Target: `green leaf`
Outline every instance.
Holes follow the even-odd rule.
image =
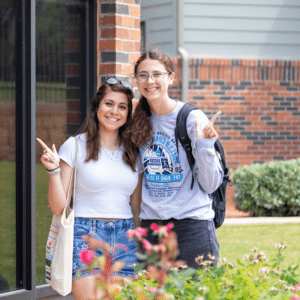
[[[237,264],[239,264],[241,266],[245,266],[245,264],[243,264],[238,258],[237,260]]]
[[[139,263],[134,267],[134,271],[137,273],[145,268],[145,263]]]
[[[149,257],[145,254],[142,254],[138,252],[137,254],[136,252],[136,255],[137,259],[142,261],[147,259]]]

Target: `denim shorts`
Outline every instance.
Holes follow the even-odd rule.
[[[157,235],[153,236],[152,233],[153,231],[149,227],[152,223],[156,223],[158,225],[166,225],[171,222],[175,224],[172,231],[176,231],[180,253],[176,260],[182,260],[186,261],[187,265],[193,268],[198,269],[201,267],[195,262],[195,258],[200,255],[204,255],[203,260],[208,260],[207,254],[210,254],[215,257],[214,263],[211,265],[216,266],[219,258],[219,245],[214,224],[214,221],[206,220],[200,220],[189,218],[177,220],[172,218],[168,220],[141,220],[141,227],[145,228],[149,228],[147,236],[148,241],[152,244],[158,244],[158,239]]]
[[[125,246],[130,250],[126,251],[120,249],[115,249],[113,253],[113,262],[118,261],[125,261],[125,266],[113,275],[130,276],[134,277],[135,273],[132,264],[137,263],[136,252],[137,254],[137,244],[133,241],[129,241],[126,235],[127,230],[135,228],[132,217],[131,219],[123,219],[112,221],[108,221],[83,218],[77,218],[76,216],[74,224],[73,260],[73,267],[72,278],[73,280],[81,277],[99,274],[100,270],[96,268],[94,271],[87,270],[86,265],[81,262],[79,254],[81,250],[89,249],[86,241],[81,238],[81,236],[87,234],[108,244],[113,248],[117,243]],[[100,257],[103,253],[102,249],[97,249],[96,256]]]

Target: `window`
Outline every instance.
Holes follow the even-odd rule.
[[[14,25],[15,14],[12,0],[0,1],[0,196],[0,229],[0,286],[0,292],[16,289],[16,225],[15,221],[16,217],[16,179],[15,156],[15,69],[14,65],[15,59],[15,40]]]
[[[45,282],[45,247],[52,215],[47,203],[48,176],[40,162],[41,151],[35,140],[36,135],[49,145],[55,143],[57,148],[67,139],[68,135],[75,133],[86,116],[89,100],[94,94],[96,86],[96,34],[96,0],[79,0],[75,1],[55,0],[0,0],[0,168],[0,200],[1,204],[0,217],[1,230],[0,261],[0,299],[36,299],[56,294]]]

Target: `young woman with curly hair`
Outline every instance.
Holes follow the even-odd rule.
[[[135,274],[132,264],[137,262],[136,255],[136,244],[126,237],[127,230],[135,228],[134,222],[137,222],[140,210],[138,199],[138,195],[141,191],[137,187],[139,175],[137,160],[138,150],[126,136],[130,131],[130,126],[132,118],[132,100],[134,96],[130,82],[118,80],[114,78],[107,78],[105,82],[99,89],[92,103],[81,134],[70,138],[62,145],[58,153],[54,145],[50,148],[38,139],[44,150],[41,161],[48,171],[49,177],[48,204],[55,215],[61,215],[65,205],[67,192],[73,171],[75,151],[75,137],[78,143],[77,158],[77,168],[74,210],[75,216],[73,254],[73,274],[72,291],[76,300],[89,300],[94,299],[94,284],[95,274],[100,273],[98,269],[91,271],[86,269],[80,259],[80,251],[88,248],[86,241],[80,237],[88,233],[113,247],[118,243],[127,247],[128,251],[116,248],[114,252],[113,261],[126,261],[123,269],[115,273],[113,280],[117,282],[124,278],[133,279]],[[95,254],[101,256],[101,252]]]
[[[195,161],[195,166],[193,172],[199,184],[194,184],[191,190],[192,173],[184,150],[179,142],[179,153],[176,146],[174,130],[178,113],[184,103],[171,99],[168,95],[168,88],[172,85],[175,76],[171,59],[163,52],[156,50],[152,50],[143,54],[135,64],[134,71],[137,84],[141,97],[133,115],[133,129],[132,140],[134,144],[140,148],[140,157],[144,172],[142,188],[141,212],[140,216],[141,226],[148,228],[153,222],[162,225],[174,222],[174,230],[177,234],[180,253],[178,259],[185,260],[190,267],[199,268],[195,261],[196,256],[203,255],[206,260],[208,254],[214,256],[216,266],[219,255],[219,246],[213,221],[214,213],[211,204],[211,200],[208,195],[215,191],[222,182],[223,171],[218,158],[214,149],[214,144],[218,136],[212,124],[221,112],[217,113],[210,122],[202,110],[195,110],[190,113],[187,122],[187,130],[192,142],[193,154]],[[153,236],[150,229],[147,236],[151,243],[157,243],[157,236]]]

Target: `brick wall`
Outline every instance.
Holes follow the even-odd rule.
[[[97,5],[97,70],[97,86],[99,87],[106,76],[113,76],[120,79],[133,80],[128,76],[133,73],[133,64],[138,58],[140,54],[140,40],[141,36],[140,29],[140,0],[98,0]],[[83,25],[83,17],[79,10],[73,9],[68,12],[69,23],[66,47],[67,62],[66,69],[67,97],[67,135],[76,133],[79,129],[80,123],[84,120],[85,116],[81,110],[81,92],[84,88],[82,85],[83,80],[79,77],[82,73],[80,59],[83,50],[80,46],[80,39],[84,38],[80,35],[80,29]]]
[[[133,65],[140,55],[140,40],[141,36],[140,27],[140,0],[99,0],[99,32],[98,55],[98,84],[99,86],[106,76],[114,76],[120,79],[130,80],[129,75],[133,73]]]
[[[226,153],[226,160],[229,167],[234,169],[241,165],[276,160],[288,160],[300,157],[300,61],[254,60],[192,59],[189,62],[190,66],[189,95],[188,102],[201,108],[209,117],[221,109],[222,113],[215,123],[215,127],[219,134]],[[181,75],[180,59],[173,58],[177,80],[170,92],[170,96],[181,100]],[[230,191],[229,199],[233,197],[234,192]]]

